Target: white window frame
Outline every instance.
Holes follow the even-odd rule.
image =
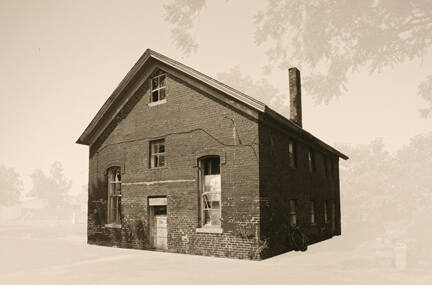
[[[166,102],[166,75],[167,74],[163,73],[162,74],[152,77],[150,82],[151,88],[149,104],[150,106],[161,104]],[[154,100],[153,95],[156,91],[157,93],[157,100]],[[154,87],[154,81],[156,81],[156,87]]]
[[[107,227],[117,227],[121,226],[121,196],[122,198],[121,191],[121,167],[112,167],[107,170],[108,189],[107,206]]]
[[[211,155],[209,156],[202,157],[199,159],[200,179],[200,203],[201,207],[200,212],[200,225],[202,230],[197,230],[197,232],[204,232],[221,233],[222,223],[222,190],[220,186],[219,190],[210,189],[206,189],[205,180],[205,176],[212,176],[216,182],[219,178],[219,182],[221,183],[221,169],[220,156],[216,155]],[[204,163],[206,159],[216,159],[217,157],[219,160],[219,174],[211,174],[205,175]],[[209,216],[214,213],[219,219],[219,224],[211,224],[211,217],[208,224],[206,221],[206,211]],[[218,208],[213,208],[213,203],[215,206],[217,202],[219,206]],[[212,173],[211,164],[209,164],[210,167],[209,172]],[[211,200],[207,199],[211,196]]]
[[[166,167],[166,162],[165,158],[166,148],[165,140],[163,137],[162,139],[154,140],[149,142],[149,159],[150,161],[149,166],[151,169],[160,168]],[[160,152],[160,145],[163,145],[163,152]],[[163,157],[163,164],[161,164],[161,157]]]

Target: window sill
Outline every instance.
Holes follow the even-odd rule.
[[[166,103],[168,101],[165,99],[163,99],[161,100],[149,103],[148,104],[149,107],[155,106]]]
[[[223,233],[223,229],[218,227],[203,227],[199,228],[196,228],[196,233],[210,233],[221,234]]]
[[[157,167],[150,167],[149,170],[156,170],[167,169],[168,167],[166,164],[165,166]]]
[[[108,228],[122,228],[121,224],[105,224],[105,226],[103,227]]]

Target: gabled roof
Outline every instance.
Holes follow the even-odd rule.
[[[147,49],[137,62],[127,74],[104,104],[79,138],[76,143],[80,144],[89,145],[92,143],[92,139],[98,126],[100,125],[103,118],[111,108],[115,101],[120,96],[122,92],[144,65],[152,59],[167,65],[194,78],[227,95],[241,102],[250,108],[270,116],[301,135],[305,136],[329,151],[344,159],[348,159],[348,157],[320,140],[297,125],[288,119],[274,111],[263,103],[202,73],[179,62],[165,56],[150,49]]]

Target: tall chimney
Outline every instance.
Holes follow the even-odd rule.
[[[302,127],[302,117],[301,94],[301,87],[300,72],[297,68],[293,67],[294,68],[289,68],[289,79],[290,101],[290,119],[299,126]]]

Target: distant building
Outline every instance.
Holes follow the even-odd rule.
[[[338,159],[348,157],[302,129],[300,73],[296,68],[290,69],[291,119],[287,119],[264,104],[197,71],[158,53],[148,49],[124,78],[96,115],[76,143],[90,145],[88,215],[88,243],[103,245],[157,250],[181,253],[248,259],[261,259],[280,254],[301,246],[330,238],[341,233]]]

